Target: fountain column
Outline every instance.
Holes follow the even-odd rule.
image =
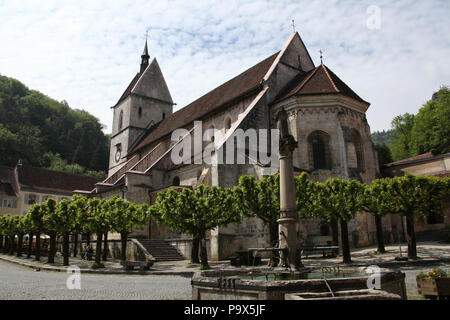
[[[293,150],[297,147],[297,143],[294,138],[289,132],[288,123],[288,117],[286,112],[283,108],[277,115],[278,128],[280,133],[279,155],[280,167],[280,219],[277,221],[279,225],[280,248],[287,248],[287,257],[284,253],[281,255],[280,266],[287,267],[293,266],[297,268],[302,266],[298,250],[299,244],[296,227],[298,222],[296,203],[293,161]]]

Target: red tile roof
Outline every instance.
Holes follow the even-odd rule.
[[[422,160],[430,158],[434,157],[432,156],[434,155],[430,152],[426,153],[408,158],[403,159],[398,161],[386,164],[385,166],[395,165],[400,164],[406,162],[414,161],[418,160]]]
[[[294,95],[327,94],[335,94],[340,93],[357,100],[368,104],[369,103],[361,98],[326,66],[322,64],[305,74],[300,75],[293,80],[280,94],[275,101],[280,101],[288,98]]]
[[[15,177],[14,172],[14,168],[4,166],[0,166],[0,194],[2,194],[10,196],[17,196],[18,194],[18,186],[17,186]]]
[[[261,85],[261,81],[273,63],[279,52],[277,52],[234,78],[228,81],[176,112],[170,115],[150,130],[130,153],[134,153],[149,144],[169,134],[177,128],[181,128],[215,110],[227,103],[239,98],[250,92],[257,89]]]
[[[64,172],[56,171],[33,167],[21,166],[18,169],[18,179],[22,188],[26,187],[34,189],[58,192],[72,193],[75,190],[84,190],[89,191],[93,189],[98,181],[97,179],[87,176],[72,174]]]

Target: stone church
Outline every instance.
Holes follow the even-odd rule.
[[[151,203],[159,192],[170,188],[195,187],[200,184],[215,185],[229,187],[236,185],[241,175],[252,174],[260,178],[276,172],[276,167],[264,165],[256,160],[237,165],[210,163],[173,164],[170,153],[186,136],[176,141],[172,140],[171,136],[174,129],[183,128],[193,137],[195,121],[202,121],[202,131],[212,128],[223,133],[224,137],[217,148],[221,148],[230,134],[239,129],[267,129],[276,128],[275,114],[283,107],[288,113],[291,133],[298,142],[298,148],[294,152],[294,168],[299,173],[306,170],[314,180],[325,181],[328,177],[354,178],[367,183],[379,176],[377,154],[371,139],[370,128],[366,118],[366,112],[370,104],[361,98],[324,64],[315,66],[299,34],[294,32],[280,50],[176,112],[172,112],[174,103],[156,58],[150,59],[146,42],[139,71],[113,107],[114,117],[112,131],[108,178],[97,185],[90,195],[105,198],[115,195],[136,203]],[[268,229],[257,219],[251,218],[238,225],[232,225],[211,230],[208,238],[208,249],[212,260],[226,259],[236,251],[252,247],[270,246]],[[138,236],[154,239],[165,240],[189,258],[191,239],[187,236],[174,233],[165,227],[152,223]],[[363,214],[349,224],[350,242],[354,247],[373,244],[375,240],[375,225],[372,216]],[[311,243],[326,243],[330,238],[330,228],[324,221],[302,221],[299,225],[299,236],[303,241]],[[390,216],[383,219],[388,234],[391,229]]]

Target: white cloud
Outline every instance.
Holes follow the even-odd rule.
[[[150,30],[149,47],[150,55],[157,58],[178,108],[184,106],[249,67],[282,48],[292,31],[291,20],[295,19],[296,27],[315,62],[319,62],[319,49],[324,50],[324,63],[362,97],[372,103],[367,115],[372,130],[388,129],[393,116],[406,112],[415,113],[440,85],[449,83],[450,37],[448,33],[450,6],[448,1],[294,1],[233,1],[138,0],[132,1],[31,1],[0,0],[0,44],[0,73],[20,80],[29,86],[59,100],[66,99],[72,107],[89,110],[111,129],[112,113],[109,107],[114,105],[138,69],[146,29]],[[369,30],[365,24],[368,17],[366,10],[371,4],[381,8],[381,29]]]

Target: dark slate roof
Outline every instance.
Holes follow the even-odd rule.
[[[97,179],[87,176],[72,174],[64,172],[56,171],[33,167],[23,166],[17,167],[19,185],[20,183],[21,188],[28,188],[46,191],[63,192],[70,193],[76,190],[80,190],[91,191],[95,186],[98,181]]]
[[[118,101],[115,106],[116,106],[124,100],[130,95],[132,90],[136,84],[139,79],[141,75],[140,73],[137,73],[128,86]]]
[[[18,186],[17,186],[15,177],[14,172],[14,168],[4,166],[0,166],[0,195],[3,194],[3,195],[12,196],[18,196]]]
[[[168,116],[149,131],[131,152],[135,152],[149,144],[169,134],[176,129],[187,125],[224,105],[249,93],[259,88],[263,78],[275,60],[279,52],[277,52],[234,78],[226,82],[178,111]]]
[[[282,90],[276,100],[279,101],[286,99],[294,95],[330,94],[342,94],[367,104],[369,103],[361,98],[326,66],[322,64],[307,73],[298,76]]]

